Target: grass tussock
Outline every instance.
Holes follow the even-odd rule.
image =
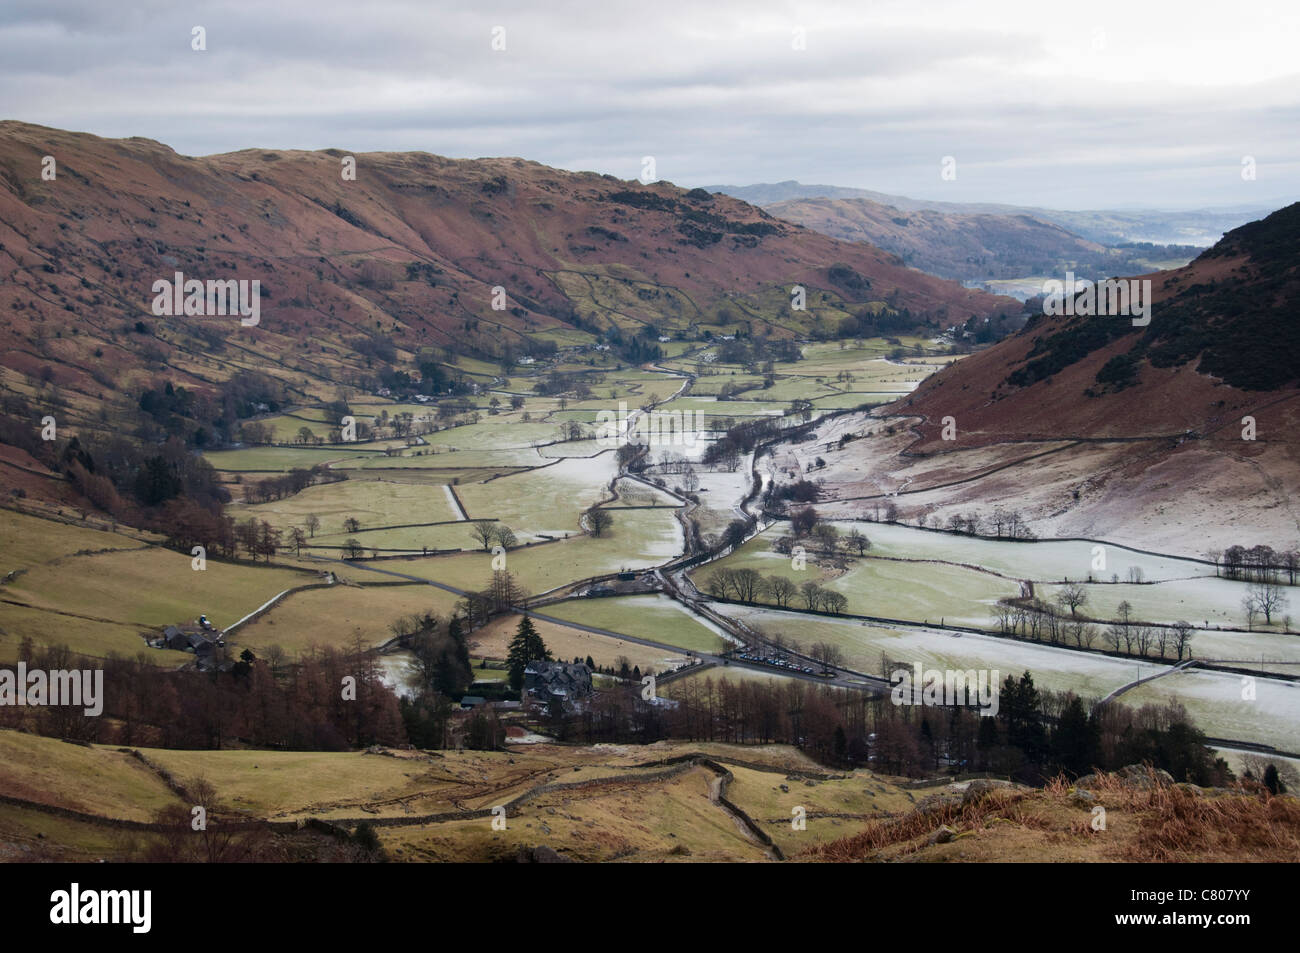
[[[1300,798],[1272,795],[1262,785],[1247,783],[1230,790],[1197,788],[1168,782],[1152,773],[1144,783],[1120,774],[1099,774],[1085,782],[1092,799],[1076,796],[1076,784],[1061,776],[1032,791],[997,790],[964,802],[955,800],[899,816],[871,821],[859,833],[810,848],[799,857],[808,861],[850,862],[874,859],[899,859],[937,849],[936,859],[945,859],[944,847],[933,847],[928,838],[944,824],[961,835],[981,832],[975,859],[1067,859],[1089,861],[1117,860],[1155,863],[1177,861],[1293,861],[1300,853]],[[1092,805],[1104,807],[1106,827],[1098,829]]]
[[[1139,820],[1138,830],[1124,850],[1125,859],[1144,862],[1226,859],[1254,859],[1262,861],[1293,861],[1300,853],[1300,801],[1291,796],[1274,796],[1260,785],[1241,785],[1236,791],[1219,793],[1159,782],[1149,787],[1134,787],[1115,775],[1101,775],[1088,786],[1107,809],[1133,813]]]
[[[941,804],[925,811],[914,811],[899,817],[874,820],[861,832],[846,838],[815,846],[804,853],[802,859],[817,861],[850,862],[866,859],[876,852],[895,845],[904,844],[932,832],[945,825],[960,833],[987,826],[997,820],[1030,827],[1039,827],[1042,821],[1024,812],[1020,803],[1032,794],[1020,791],[990,791],[979,799],[961,803]]]

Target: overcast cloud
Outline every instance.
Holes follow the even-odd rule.
[[[1277,205],[1300,196],[1300,2],[1084,2],[1053,10],[1042,0],[764,3],[760,0],[689,2],[334,2],[327,0],[120,4],[8,0],[0,14],[0,116],[115,137],[142,135],[195,155],[249,148],[421,150],[457,157],[516,155],[561,167],[637,177],[643,156],[655,156],[657,176],[686,186],[799,180],[956,201],[991,201],[1054,207]],[[192,27],[206,28],[206,52],[191,50]],[[955,181],[939,178],[944,156],[957,160]],[[1257,160],[1255,182],[1240,175],[1244,156]],[[492,29],[505,27],[505,51],[492,50]],[[796,30],[802,30],[807,49],[795,49]]]

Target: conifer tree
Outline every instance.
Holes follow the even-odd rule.
[[[508,650],[509,682],[512,689],[517,691],[523,688],[524,671],[529,662],[537,660],[551,660],[552,656],[529,616],[522,616]]]

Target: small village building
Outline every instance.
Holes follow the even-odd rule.
[[[170,649],[182,651],[189,647],[189,643],[186,637],[177,626],[166,626],[162,641],[164,647]]]
[[[571,705],[592,694],[592,672],[584,663],[534,661],[527,664],[524,675],[524,687],[527,694],[539,702],[547,704],[556,698],[562,705]]]

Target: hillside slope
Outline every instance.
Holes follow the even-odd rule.
[[[334,382],[367,386],[379,365],[408,362],[425,346],[506,361],[544,346],[548,335],[584,328],[575,340],[593,342],[614,327],[624,333],[748,329],[787,337],[875,302],[950,323],[1015,307],[1011,302],[909,270],[880,249],[840,242],[784,222],[738,200],[658,183],[647,186],[595,174],[563,172],[517,158],[453,160],[422,153],[356,154],[354,180],[344,179],[347,153],[256,150],[193,159],[146,139],[111,140],[14,122],[0,123],[0,345],[0,385],[19,393],[56,389],[93,414],[94,401],[136,397],[145,383],[163,375],[200,393],[242,369],[256,369],[278,378],[298,396],[318,396]],[[250,328],[231,318],[153,316],[153,283],[179,272],[187,278],[261,281],[261,322]],[[798,282],[815,291],[808,312],[790,312],[789,287]],[[836,263],[854,282],[832,281]]]
[[[1270,797],[1255,784],[1233,789],[1202,789],[1139,769],[1082,779],[1077,790],[1060,781],[1038,790],[998,781],[910,782],[862,769],[831,773],[789,747],[662,743],[643,746],[521,746],[502,752],[373,749],[363,752],[177,751],[82,745],[2,730],[4,797],[0,801],[0,861],[185,861],[246,860],[458,862],[846,862],[1275,861],[1291,859],[1300,841],[1300,805],[1293,796]],[[206,782],[212,829],[229,837],[209,840],[187,836],[195,786]],[[374,825],[377,841],[367,849],[351,846],[349,835],[364,821]],[[490,806],[508,804],[505,830],[493,827]],[[1106,807],[1106,832],[1093,829],[1095,804]],[[793,805],[807,812],[802,830],[791,823]]]
[[[864,189],[784,181],[743,186],[720,185],[706,187],[766,208],[778,202],[812,199],[862,199],[908,212],[931,210],[947,214],[1028,216],[1057,225],[1089,241],[1110,245],[1134,242],[1170,243],[1209,246],[1226,232],[1277,207],[1282,200],[1230,207],[1183,210],[1133,209],[1070,210],[980,202],[959,202],[919,199]]]
[[[898,254],[905,263],[920,270],[956,280],[1006,279],[1056,273],[1072,268],[1083,277],[1103,276],[1126,271],[1133,255],[1082,238],[1053,223],[1026,215],[953,213],[927,209],[906,212],[887,204],[861,198],[786,200],[766,206],[767,212],[843,240],[864,241]]]
[[[838,498],[861,497],[904,485],[897,504],[906,512],[931,508],[940,519],[955,511],[1004,505],[1025,511],[1039,534],[1105,537],[1141,545],[1167,544],[1195,556],[1189,547],[1250,541],[1288,548],[1300,535],[1300,503],[1293,496],[1300,479],[1300,389],[1300,327],[1294,318],[1300,301],[1300,204],[1235,230],[1185,268],[1151,275],[1154,302],[1149,326],[1135,329],[1128,317],[1038,317],[1022,332],[945,369],[888,409],[905,420],[912,432],[850,443],[830,456],[826,479]],[[1255,439],[1243,439],[1245,417],[1254,418]],[[955,439],[943,440],[943,421],[951,417]]]

